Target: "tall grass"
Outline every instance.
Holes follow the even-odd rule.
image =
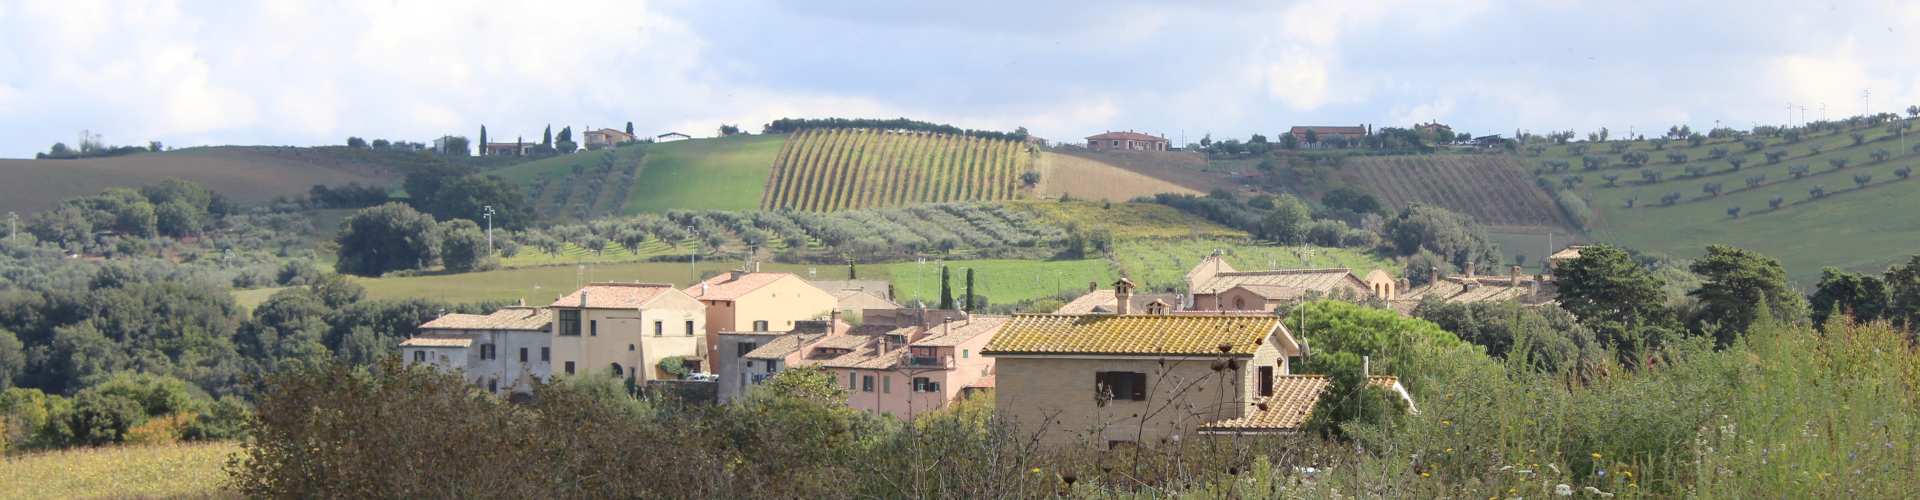
[[[10,457],[0,462],[0,498],[99,498],[233,496],[220,488],[227,477],[223,469],[231,455],[239,450],[238,444],[230,442],[88,448],[38,453]]]

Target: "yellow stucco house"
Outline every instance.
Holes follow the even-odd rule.
[[[1272,397],[1276,379],[1289,373],[1289,366],[1302,350],[1274,315],[1198,314],[1146,315],[1124,314],[1086,315],[1015,315],[981,352],[995,360],[996,409],[1025,434],[1037,433],[1043,445],[1109,447],[1130,443],[1156,445],[1193,435],[1209,423],[1245,417],[1259,400]]]
[[[823,319],[831,315],[839,301],[835,296],[790,273],[731,271],[713,277],[689,287],[686,293],[705,306],[705,359],[718,359],[719,333],[741,331],[772,332],[791,331],[796,321]]]
[[[553,355],[551,370],[557,376],[581,374],[591,370],[603,370],[617,376],[642,382],[667,378],[657,367],[661,359],[677,355],[698,362],[706,351],[707,317],[704,304],[667,284],[627,283],[592,283],[557,300],[549,306],[553,313],[551,340]],[[704,365],[689,366],[695,371],[703,371]]]

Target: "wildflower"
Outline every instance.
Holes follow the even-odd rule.
[[[1441,422],[1443,426],[1448,426],[1452,425],[1450,420],[1443,419],[1443,421]]]
[[[1448,447],[1450,448],[1445,448],[1443,451],[1443,453],[1449,453],[1453,452],[1453,448],[1452,448]]]
[[[1631,471],[1629,470],[1625,470],[1627,471],[1622,471],[1621,474],[1626,478],[1630,480],[1631,479],[1633,475]]]
[[[1571,496],[1573,492],[1572,488],[1568,485],[1563,483],[1561,484],[1557,484],[1554,488],[1555,495],[1564,497]]]
[[[1042,468],[1036,467],[1030,470],[1031,473],[1038,474],[1042,472]]]
[[[1593,452],[1592,454],[1591,452],[1591,457],[1596,460],[1598,460],[1602,458],[1602,454],[1598,452]]]
[[[1584,487],[1584,491],[1589,494],[1605,498],[1609,498],[1615,496],[1611,493],[1602,491],[1592,486]]]
[[[1428,478],[1430,477],[1430,473],[1424,471],[1420,473],[1420,477],[1424,478]]]

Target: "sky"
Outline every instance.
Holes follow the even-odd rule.
[[[631,120],[639,132],[713,135],[721,123],[753,130],[778,117],[903,117],[997,131],[1025,127],[1040,137],[1069,141],[1113,129],[1163,134],[1178,143],[1276,133],[1294,125],[1404,126],[1434,120],[1477,134],[1573,130],[1647,133],[1674,125],[1752,127],[1811,119],[1903,110],[1920,96],[1920,2],[1475,0],[1074,2],[976,0],[964,2],[696,1],[450,2],[371,0],[164,1],[0,0],[0,158],[26,157],[91,130],[109,144],[224,145],[342,144],[348,136],[427,142],[446,133],[474,138],[483,123],[494,140],[538,137],[543,127],[622,127]]]

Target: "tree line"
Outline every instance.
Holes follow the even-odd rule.
[[[914,131],[958,135],[998,140],[1024,141],[1029,137],[1025,127],[1020,127],[1011,132],[966,129],[946,124],[939,124],[902,118],[889,119],[839,118],[781,118],[765,124],[762,129],[762,134],[776,134],[791,133],[807,129],[844,129],[849,128],[896,131]]]

